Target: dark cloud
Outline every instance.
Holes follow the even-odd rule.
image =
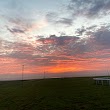
[[[73,19],[67,18],[62,18],[59,20],[55,22],[58,23],[70,26],[73,24]]]
[[[22,58],[23,59],[27,53],[27,55],[29,55],[33,54],[34,50],[34,48],[30,45],[17,42],[10,42],[5,40],[1,40],[0,51],[0,55],[3,56],[7,57],[5,56],[17,58],[18,56],[18,58]]]
[[[32,59],[32,55],[28,53],[28,54],[24,52],[18,51],[14,51],[7,56],[9,57],[21,60],[25,59],[29,59],[28,60]]]
[[[73,54],[78,54],[76,55],[81,54],[82,54],[86,52],[91,52],[89,53],[100,51],[102,51],[106,49],[110,49],[110,30],[109,30],[105,28],[107,27],[103,28],[97,30],[93,32],[94,31],[88,31],[87,30],[86,35],[88,34],[90,36],[85,39],[80,40],[80,41],[73,44],[74,45],[70,44],[71,45],[71,49],[75,50],[74,51]]]
[[[100,29],[93,33],[91,33],[91,36],[87,38],[83,39],[73,36],[61,36],[51,35],[50,37],[46,38],[40,38],[36,41],[39,45],[38,44],[35,48],[31,45],[23,43],[13,42],[1,41],[1,48],[0,54],[4,54],[0,57],[7,57],[17,59],[22,62],[24,63],[24,62],[28,64],[29,65],[44,66],[49,66],[56,65],[57,63],[57,61],[67,62],[71,62],[72,58],[73,57],[86,59],[99,57],[92,54],[91,53],[99,51],[99,50],[102,51],[105,49],[109,49],[110,47],[110,31],[105,28],[104,30]],[[98,58],[102,58],[101,57],[105,58],[106,56],[105,54]],[[79,31],[80,35],[81,34],[84,33]],[[1,50],[5,50],[4,52]],[[109,55],[107,54],[108,56],[106,57],[109,57]]]
[[[89,27],[86,27],[82,26],[82,27],[77,29],[76,32],[75,32],[77,36],[85,36],[83,35],[89,36],[93,35],[96,30],[97,30],[98,26],[97,25],[93,25]],[[105,23],[104,28],[108,26],[106,25]]]
[[[79,35],[83,35],[84,32],[86,32],[86,30],[83,26],[81,29],[77,29],[76,33]]]
[[[94,38],[93,36],[94,41],[103,46],[110,46],[110,30],[105,30],[107,29],[103,30],[98,30],[98,31],[94,33]]]
[[[51,13],[47,13],[46,17],[47,21],[48,21],[54,24],[63,24],[69,26],[71,26],[73,23],[73,19],[69,18],[63,18],[59,16],[61,15],[58,15],[58,14],[54,12],[49,12]]]
[[[63,36],[59,36],[59,37],[55,35],[52,35],[48,38],[42,38],[37,40],[40,41],[44,44],[47,44],[58,45],[56,46],[61,45],[65,45],[66,43],[66,45],[71,41],[75,41],[79,39],[79,37],[71,36],[65,36],[67,35]]]
[[[5,26],[9,32],[10,31],[13,35],[13,33],[21,33],[21,34],[29,32],[34,30],[35,29],[39,29],[41,24],[40,25],[38,21],[37,23],[37,20],[33,18],[27,18],[29,17],[24,18],[22,17],[18,18],[20,17],[10,18],[12,17],[8,18],[8,21],[10,25],[7,25]]]
[[[104,11],[104,6],[106,6],[106,2],[103,1],[105,0],[99,0],[101,1],[98,0],[96,1],[94,1],[92,5],[91,3],[91,6],[87,14],[87,15],[91,17],[92,16],[98,16],[96,15],[100,14],[101,11]]]
[[[97,25],[93,25],[91,26],[86,28],[87,30],[91,30],[97,27]]]
[[[35,48],[30,45],[16,42],[11,42],[7,44],[4,49],[5,51],[7,48],[8,51],[11,50],[13,51],[7,53],[6,51],[4,56],[4,54],[0,57],[6,57],[15,59],[19,60],[19,61],[27,64],[28,65],[33,65],[31,64],[35,65],[34,64],[38,65],[43,64],[41,63],[45,60],[42,60],[41,56],[37,55],[33,55],[35,51],[37,51]],[[38,59],[41,58],[41,60]]]
[[[69,46],[69,49],[73,51],[70,51],[71,55],[79,55],[77,56],[84,54],[84,53],[93,51],[93,49],[91,45],[91,43],[89,43],[87,39],[82,39],[77,42],[73,43],[72,42]]]
[[[79,61],[84,61],[92,58],[96,58],[100,60],[99,63],[101,60],[99,59],[104,58],[109,58],[110,56],[108,53],[109,51],[108,52],[106,49],[110,49],[110,31],[105,29],[105,30],[100,29],[95,32],[94,32],[90,34],[91,36],[87,38],[81,39],[77,37],[69,36],[62,36],[58,37],[54,35],[53,35],[48,38],[44,38],[42,44],[46,44],[44,45],[42,45],[42,49],[41,49],[42,51],[48,48],[48,49],[50,48],[48,47],[54,46],[53,53],[47,54],[45,55],[47,55],[46,59],[48,59],[49,60],[45,60],[45,65],[46,63],[50,66],[51,64],[55,65],[57,63],[53,62],[52,61],[52,60],[56,61],[58,60],[64,62],[62,61],[67,62],[69,61],[70,62],[73,60],[72,57],[76,58],[76,60],[77,62],[79,57],[80,58]],[[43,43],[47,40],[51,40],[54,39],[51,43],[50,41],[47,43]],[[49,49],[48,51],[47,53],[48,53],[51,51]],[[93,28],[95,27],[90,27],[90,29]],[[103,54],[104,51],[105,53],[106,54]],[[105,51],[105,50],[107,51],[106,52]]]
[[[47,21],[52,22],[52,23],[56,21],[58,18],[59,17],[57,13],[53,12],[49,12],[51,13],[47,13],[46,16]]]
[[[42,53],[43,55],[50,54],[57,54],[55,55],[67,54],[65,55],[69,54],[71,55],[71,53],[72,49],[70,48],[71,46],[72,45],[76,43],[79,39],[79,37],[71,36],[62,36],[58,37],[54,35],[52,35],[48,38],[43,38],[38,40],[41,41],[42,41],[42,45],[38,46],[37,45],[36,51],[37,49],[38,53]]]
[[[17,28],[11,28],[13,29],[7,28],[7,30],[14,34],[15,33],[25,33],[25,30],[24,30]]]
[[[13,44],[13,47],[14,51],[13,51],[9,54],[8,54],[4,57],[7,57],[17,59],[21,62],[25,63],[24,64],[26,63],[28,65],[43,66],[46,65],[44,66],[48,66],[57,65],[56,61],[59,60],[63,61],[64,60],[70,61],[70,58],[63,57],[55,55],[52,55],[48,56],[47,53],[43,56],[39,55],[33,55],[34,51],[35,51],[39,52],[38,51],[37,49],[39,48],[35,49],[35,50],[30,47],[27,45],[27,46],[23,44],[19,45],[21,44],[14,43],[16,44]],[[41,51],[44,52],[45,52],[45,49],[47,49],[47,47],[44,49],[43,47]],[[49,54],[49,51],[48,52]]]
[[[78,15],[83,15],[89,17],[96,17],[101,16],[107,14],[108,14],[110,7],[110,0],[71,0],[70,4],[68,5],[68,9],[72,12],[73,16]]]

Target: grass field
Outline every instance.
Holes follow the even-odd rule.
[[[110,110],[110,86],[107,86],[95,85],[93,80],[91,79],[93,78],[63,78],[61,79],[54,79],[36,80],[24,81],[23,83],[23,87],[21,81],[12,81],[0,82],[0,110]]]

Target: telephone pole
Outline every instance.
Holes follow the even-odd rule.
[[[23,87],[23,82],[24,78],[23,80],[24,72],[24,65],[22,65],[22,85]]]
[[[45,78],[45,69],[44,71],[44,80]]]

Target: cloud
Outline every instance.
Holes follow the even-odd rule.
[[[24,35],[25,31],[25,30],[20,29],[16,28],[13,28],[11,29],[7,27],[7,31],[8,29],[11,33],[15,34],[13,33],[23,33]]]
[[[110,32],[110,31],[105,29],[106,30],[102,30],[100,29],[93,33],[92,33],[90,37],[82,39],[78,37],[72,36],[61,36],[51,35],[50,37],[46,38],[40,38],[36,40],[36,44],[37,43],[39,44],[35,47],[32,46],[32,45],[21,42],[11,42],[3,41],[1,40],[2,43],[1,48],[1,55],[0,57],[5,57],[19,60],[19,62],[24,63],[28,65],[43,66],[48,66],[46,67],[53,66],[54,66],[61,63],[73,63],[73,60],[81,62],[87,61],[93,59],[94,61],[96,57],[97,59],[109,57],[107,49],[109,49],[110,45],[109,43],[110,41],[110,36],[109,38]],[[101,52],[103,51],[104,53],[106,49],[106,54],[105,56],[105,54],[101,56]],[[2,50],[4,49],[5,51],[3,52]],[[96,55],[95,52],[96,52],[98,53]],[[100,52],[97,51],[102,51]]]
[[[17,42],[21,42],[24,43],[24,42],[28,44],[30,44],[34,47],[37,46],[36,39],[38,39],[39,36],[35,35],[35,32],[39,32],[37,31],[40,30],[46,26],[48,25],[46,20],[43,18],[39,20],[35,20],[20,18],[22,19],[18,18],[10,18],[8,22],[9,22],[6,26],[5,24],[5,28],[8,30],[5,30],[11,33],[9,33],[13,40],[13,41]]]
[[[37,55],[33,55],[34,51],[36,51],[34,47],[28,44],[24,43],[20,42],[22,43],[14,42],[9,42],[9,43],[6,41],[5,40],[4,46],[0,47],[3,48],[2,51],[4,48],[5,52],[4,50],[0,56],[0,58],[9,58],[17,60],[20,60],[18,61],[24,64],[30,65],[35,63],[36,62],[37,62],[36,58],[41,57]]]
[[[42,13],[38,13],[33,10],[29,11],[32,7],[28,8],[27,5],[27,1],[26,4],[22,2],[21,1],[19,5],[16,4],[19,2],[15,2],[9,6],[13,8],[9,12],[9,14],[7,13],[5,17],[7,18],[4,20],[5,24],[7,30],[3,30],[3,37],[6,36],[8,40],[9,39],[8,35],[13,37],[13,41],[11,42],[0,39],[0,53],[1,63],[3,59],[8,65],[17,63],[16,64],[15,66],[19,64],[19,65],[24,64],[28,67],[31,67],[27,70],[35,71],[35,73],[39,67],[42,72],[42,68],[46,68],[50,71],[53,72],[57,71],[58,72],[66,71],[85,70],[84,68],[89,69],[94,69],[93,67],[97,68],[100,65],[104,65],[103,61],[105,60],[109,60],[110,56],[110,25],[108,24],[109,20],[107,22],[107,20],[109,16],[110,4],[110,0],[71,0],[69,5],[68,6],[68,10],[63,9],[60,13],[58,10],[51,10],[51,12],[46,12],[49,10],[46,10]],[[47,37],[46,35],[42,35],[42,37],[37,36],[36,33],[41,34],[45,33],[45,32],[48,34],[52,33],[54,34]],[[59,32],[58,31],[62,32],[60,36],[56,35],[54,35]],[[33,11],[36,15],[32,15]],[[105,16],[108,14],[107,18]],[[2,35],[2,30],[1,32],[1,37]],[[5,31],[9,31],[5,33],[4,34]],[[41,12],[43,11],[39,9]],[[8,59],[10,59],[9,63]]]
[[[68,17],[61,17],[60,14],[53,12],[49,12],[51,13],[47,13],[46,16],[47,21],[54,24],[54,25],[57,24],[61,24],[65,25],[70,26],[73,24],[73,19],[72,19]]]
[[[75,54],[79,55],[77,54],[91,53],[95,52],[102,51],[109,49],[110,49],[110,30],[106,28],[108,27],[104,26],[106,27],[99,27],[101,28],[94,30],[96,31],[93,31],[96,26],[94,27],[95,26],[86,28],[86,32],[84,29],[84,31],[87,36],[88,33],[88,37],[87,38],[79,39],[79,41],[74,43],[75,44],[70,43],[71,49],[75,50],[74,51],[70,53]],[[101,55],[100,53],[99,56]]]
[[[83,26],[81,29],[77,29],[76,33],[80,36],[82,36],[85,31],[86,33],[86,30]]]
[[[86,16],[87,17],[91,18],[92,17],[96,17],[97,19],[98,16],[102,16],[108,14],[109,12],[110,6],[109,8],[110,2],[110,0],[71,0],[70,4],[68,6],[68,10],[70,10],[72,12],[73,16],[78,15]]]
[[[57,13],[54,12],[50,12],[46,14],[46,18],[48,22],[55,22],[58,18],[59,17]]]
[[[47,23],[45,19],[43,18],[42,18],[39,20],[37,20],[29,18],[19,18],[21,19],[15,18],[9,18],[8,20],[10,24],[10,25],[5,26],[9,28],[7,28],[10,32],[14,32],[19,33],[17,32],[22,33],[31,32],[35,30],[38,30],[48,25],[47,24]]]
[[[87,52],[92,52],[97,48],[94,48],[92,40],[88,39],[90,38],[80,39],[79,37],[71,36],[62,36],[58,37],[54,35],[52,35],[48,38],[44,38],[36,40],[39,41],[41,44],[38,46],[36,48],[37,53],[36,54],[40,53],[39,54],[39,55],[51,57],[52,55],[63,56],[61,55],[65,56],[63,55],[70,56],[78,56],[82,55]]]
[[[106,30],[102,30],[100,29],[95,32],[90,34],[90,37],[83,39],[78,38],[80,37],[70,36],[59,36],[59,37],[55,35],[51,35],[50,37],[46,38],[40,38],[36,40],[37,46],[35,47],[29,44],[21,42],[14,42],[0,41],[2,42],[1,49],[1,54],[5,54],[9,57],[21,59],[33,60],[32,59],[36,61],[36,56],[47,56],[56,54],[57,55],[63,55],[70,56],[83,54],[87,52],[93,52],[94,50],[97,51],[101,49],[106,49],[110,47],[110,43],[109,45],[110,39],[110,31],[105,29]],[[79,33],[81,34],[80,31]]]
[[[73,19],[67,18],[61,18],[60,20],[56,21],[56,23],[63,24],[69,26],[71,26],[73,23]]]
[[[101,46],[99,47],[110,48],[110,30],[106,29],[102,30],[99,30],[93,34],[93,39],[95,43],[98,43],[96,44]]]
[[[92,30],[98,26],[96,25],[92,25],[92,26],[85,28],[88,30]]]
[[[38,41],[42,41],[43,44],[47,44],[60,45],[64,45],[68,43],[72,40],[73,41],[75,41],[79,39],[79,37],[72,36],[68,36],[64,35],[65,36],[59,36],[59,37],[55,35],[50,35],[50,37],[48,38],[44,38],[38,39]]]
[[[58,54],[62,54],[63,53],[68,54],[71,49],[68,49],[71,47],[71,43],[72,45],[79,40],[79,37],[71,36],[61,36],[57,37],[56,35],[52,35],[48,38],[42,38],[37,40],[37,42],[40,42],[40,45],[36,47],[36,50],[43,55],[48,54],[54,54],[54,53]]]
[[[28,55],[33,53],[34,49],[34,47],[28,44],[20,42],[21,43],[17,42],[11,42],[4,40],[1,39],[0,42],[1,43],[0,48],[0,55],[1,57],[6,56],[4,57],[9,56],[15,54],[16,54],[16,51],[19,55],[21,53],[28,54]],[[17,57],[23,57],[24,59],[25,55],[24,56],[20,55],[22,56],[17,55],[19,56],[15,55]]]

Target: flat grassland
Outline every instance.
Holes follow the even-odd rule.
[[[84,78],[67,78],[53,79],[49,79],[33,80],[23,81],[23,85],[22,86],[22,81],[1,81],[0,84],[0,110],[110,110],[110,86],[104,85],[105,86],[99,85],[95,85],[92,77],[86,77]]]

